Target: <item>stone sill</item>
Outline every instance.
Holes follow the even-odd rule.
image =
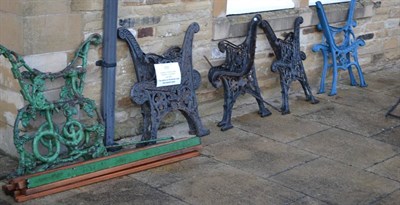
[[[293,29],[293,24],[296,17],[301,16],[303,17],[304,21],[301,27],[308,27],[317,25],[319,22],[316,11],[315,6],[304,8],[299,8],[265,12],[260,12],[263,18],[270,23],[275,32]],[[229,38],[242,37],[246,35],[249,20],[256,14],[252,14],[234,15],[223,17],[216,17],[213,21],[213,40],[220,40]],[[330,23],[331,24],[346,21],[348,10],[348,3],[340,3],[336,4],[325,5],[324,8]],[[371,17],[375,14],[375,5],[371,0],[367,0],[362,3],[358,3],[354,15],[355,19],[359,19]],[[263,31],[259,30],[260,34]]]

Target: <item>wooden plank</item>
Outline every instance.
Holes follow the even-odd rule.
[[[96,177],[109,174],[112,173],[121,171],[127,169],[129,169],[154,162],[165,159],[191,152],[200,150],[201,149],[201,145],[193,147],[192,147],[165,154],[131,163],[107,169],[102,170],[88,174],[79,176],[72,178],[63,180],[33,188],[25,189],[22,190],[22,194],[26,195],[30,195],[36,193],[41,192],[70,184]]]
[[[15,197],[16,202],[22,202],[33,199],[61,192],[75,188],[91,184],[118,177],[130,174],[149,169],[168,164],[194,157],[195,157],[201,154],[197,151],[190,152],[170,158],[164,159],[151,163],[128,169],[101,176],[86,180],[75,183],[60,187],[37,193],[30,195],[20,195]]]
[[[159,146],[152,147],[148,149],[144,149],[134,152],[122,155],[114,156],[105,159],[93,161],[70,168],[55,171],[27,178],[26,180],[28,184],[25,187],[30,188],[38,187],[43,185],[70,178],[110,168],[133,162],[160,155],[186,148],[196,146],[201,144],[200,138],[196,137],[192,137],[184,140],[176,141],[173,143],[164,144]]]

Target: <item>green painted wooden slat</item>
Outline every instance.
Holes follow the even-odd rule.
[[[71,168],[60,170],[45,174],[31,177],[27,179],[27,188],[33,188],[63,180],[87,174],[106,169],[114,167],[149,158],[175,151],[199,145],[201,144],[200,137],[193,137],[185,140],[178,141],[171,143],[147,149],[142,150],[119,156],[115,157],[109,158],[91,163],[85,164]]]

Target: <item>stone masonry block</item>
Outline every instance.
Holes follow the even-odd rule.
[[[72,2],[69,0],[50,0],[52,1],[46,0],[37,0],[33,1],[24,1],[23,6],[24,16],[35,16],[39,15],[56,14],[65,14],[70,12],[71,8],[70,3]]]
[[[219,40],[227,38],[236,37],[240,37],[245,35],[247,28],[247,23],[244,19],[249,19],[253,15],[241,15],[237,16],[220,17],[215,18],[213,22],[213,40]],[[292,10],[284,10],[282,11],[268,12],[262,13],[264,19],[268,20],[272,27],[276,31],[292,30],[294,19],[299,15],[298,11],[297,13]],[[334,23],[341,22],[345,21],[347,17],[347,4],[336,4],[332,5],[326,5],[326,13],[330,23]],[[310,9],[302,10],[301,16],[304,18],[304,23],[300,26],[305,27],[317,25],[319,22],[314,6]],[[374,14],[373,4],[367,4],[363,6],[358,5],[355,11],[355,19],[364,18],[373,16]]]
[[[55,52],[53,53],[49,53],[33,55],[24,56],[24,59],[26,63],[30,66],[39,70],[43,72],[56,72],[60,71],[66,67],[67,65],[67,53],[63,52]]]
[[[400,18],[396,18],[394,19],[390,19],[386,21],[385,20],[384,27],[387,29],[392,29],[396,28],[399,29],[400,27]]]
[[[0,11],[14,14],[21,15],[23,13],[22,4],[23,0],[0,0]]]
[[[22,18],[15,14],[9,13],[0,12],[0,19],[1,23],[0,36],[0,44],[7,47],[7,48],[19,53],[23,53],[23,35]]]
[[[103,8],[103,0],[72,0],[71,5],[71,9],[74,11],[87,11],[102,10]]]
[[[79,45],[83,39],[82,31],[81,14],[61,14],[59,15],[44,15],[24,18],[23,26],[25,31],[29,31],[29,35],[24,35],[24,54],[35,54],[53,52],[69,50],[75,50]]]
[[[0,133],[2,133],[0,136],[0,146],[2,151],[8,155],[15,157],[19,156],[15,148],[13,138],[13,127],[8,125],[5,123],[1,121],[0,122]]]
[[[14,78],[11,69],[11,65],[4,57],[0,57],[0,86],[2,86],[4,88],[12,90],[18,92],[19,90],[19,85],[17,80],[15,79]]]
[[[395,49],[399,49],[399,38],[397,37],[393,37],[388,39],[384,42],[384,50]]]
[[[23,107],[24,105],[24,100],[21,94],[20,93],[13,90],[8,89],[0,88],[0,108],[1,106],[0,113],[0,121],[5,123],[11,126],[14,125],[14,122],[17,114],[17,110]]]
[[[392,18],[400,18],[400,7],[395,7],[390,9],[389,17]]]
[[[147,28],[142,28],[138,29],[138,33],[137,37],[139,38],[150,37],[154,35],[154,31],[153,27],[145,27]]]

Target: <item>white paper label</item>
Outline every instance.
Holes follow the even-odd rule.
[[[156,86],[159,87],[175,85],[177,85],[181,83],[181,74],[180,70],[179,63],[175,62],[174,63],[156,64],[154,65],[156,74],[157,84]]]

